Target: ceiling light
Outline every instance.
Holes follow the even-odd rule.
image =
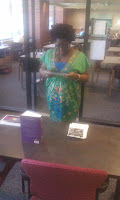
[[[112,0],[109,0],[104,3],[105,6],[109,6],[111,4]]]

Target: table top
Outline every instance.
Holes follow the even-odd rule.
[[[84,39],[75,39],[77,40],[70,42],[73,44],[84,44]],[[89,39],[88,42],[89,42],[93,41]]]
[[[0,125],[0,155],[15,158],[21,159],[25,158],[38,160],[48,162],[63,164],[73,166],[105,170],[109,174],[115,176],[120,176],[120,128],[114,128],[105,126],[95,125],[90,124],[89,126],[87,139],[81,140],[83,139],[79,139],[71,138],[67,137],[67,134],[69,123],[51,122],[47,117],[43,117],[43,125],[44,129],[43,136],[43,140],[40,145],[36,144],[22,144],[21,141],[20,127],[15,127],[3,125]]]
[[[120,50],[120,47],[109,47],[108,52],[118,52],[119,54]]]
[[[44,50],[45,49],[55,48],[55,44],[51,44],[43,46]],[[70,46],[73,47],[75,46],[71,44]]]
[[[103,64],[120,64],[120,57],[114,56],[105,56],[105,59],[103,60]]]
[[[40,58],[43,54],[43,52],[37,52],[36,58],[40,59]],[[30,55],[31,58],[33,58],[33,52],[31,52]],[[20,58],[25,58],[25,55],[21,55],[23,56],[20,56]]]
[[[7,49],[11,48],[8,46],[4,46],[0,45],[0,50]]]

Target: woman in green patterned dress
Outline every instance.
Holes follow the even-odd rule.
[[[42,65],[40,71],[41,76],[46,78],[46,89],[48,106],[50,115],[50,119],[53,121],[73,121],[75,120],[78,113],[79,108],[81,99],[81,82],[87,82],[89,77],[88,72],[89,64],[87,59],[85,55],[81,52],[70,46],[71,41],[74,40],[74,31],[72,27],[72,26],[65,24],[55,24],[50,32],[51,38],[51,40],[55,42],[55,49],[51,49],[45,52],[45,54],[41,57]]]

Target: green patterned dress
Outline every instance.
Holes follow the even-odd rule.
[[[81,86],[80,82],[74,80],[70,80],[66,78],[63,76],[54,76],[56,77],[48,78],[46,81],[46,90],[48,106],[50,115],[50,119],[53,121],[73,121],[75,120],[78,113],[79,108],[81,99]],[[89,67],[89,64],[87,59],[85,55],[77,50],[74,53],[68,61],[63,69],[60,71],[56,68],[54,60],[55,56],[55,49],[50,49],[40,58],[42,62],[46,65],[46,69],[49,70],[53,72],[65,73],[74,72],[80,74],[85,73]]]

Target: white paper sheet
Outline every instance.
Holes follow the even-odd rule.
[[[42,115],[36,112],[30,111],[32,110],[28,110],[22,114],[22,116],[35,117],[41,118],[42,116]]]

